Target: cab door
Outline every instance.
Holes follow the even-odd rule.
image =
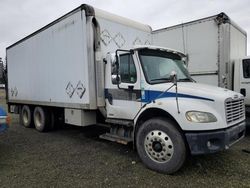
[[[133,120],[139,111],[141,107],[141,103],[140,101],[141,97],[140,82],[140,71],[138,63],[135,54],[128,53],[124,53],[119,55],[118,56],[119,68],[120,69],[116,70],[114,63],[110,66],[111,71],[106,71],[107,74],[110,74],[110,77],[114,76],[119,75],[119,83],[115,83],[110,79],[111,82],[108,81],[109,84],[106,85],[105,93],[107,112],[107,117],[110,118],[120,119]]]

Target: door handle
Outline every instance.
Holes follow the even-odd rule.
[[[135,89],[134,88],[134,86],[132,85],[128,85],[128,89],[131,90]]]

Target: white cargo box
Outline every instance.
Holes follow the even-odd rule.
[[[151,44],[151,27],[96,9],[90,11],[86,9],[85,4],[32,34],[14,44],[7,48],[8,80],[8,95],[10,103],[17,103],[43,105],[72,108],[89,109],[97,109],[98,98],[103,101],[99,103],[104,106],[104,76],[101,67],[104,63],[103,59],[109,51],[113,53],[120,48],[127,49],[137,44]],[[94,52],[95,33],[93,28],[94,20],[99,24],[101,49],[99,52]],[[97,60],[102,65],[96,65]],[[99,72],[94,69],[99,66]]]
[[[236,24],[224,13],[220,13],[220,14],[213,16],[177,25],[153,31],[153,44],[175,49],[187,54],[188,60],[188,69],[194,79],[199,82],[232,89],[232,66],[235,61],[239,61],[241,57],[246,57],[247,33]]]

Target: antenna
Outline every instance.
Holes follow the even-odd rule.
[[[179,115],[180,113],[179,106],[178,95],[178,91],[177,87],[178,89],[177,85],[177,81],[175,84],[176,95],[176,99],[177,111]]]
[[[183,48],[184,54],[186,54],[185,43],[184,29],[184,24],[182,22],[182,36],[183,44]]]

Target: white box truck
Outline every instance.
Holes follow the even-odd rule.
[[[8,100],[9,112],[19,113],[21,122],[26,127],[31,127],[33,124],[38,131],[44,131],[52,129],[56,116],[62,116],[65,123],[80,126],[88,126],[96,124],[108,126],[111,130],[100,138],[125,144],[133,142],[143,163],[151,169],[161,172],[170,174],[176,172],[183,164],[188,153],[195,154],[201,154],[212,153],[227,149],[232,145],[244,137],[245,131],[244,99],[241,94],[228,90],[212,86],[194,83],[184,65],[185,55],[178,51],[149,45],[152,43],[151,27],[94,8],[88,5],[83,5],[7,48]]]
[[[213,16],[165,28],[153,31],[153,42],[154,44],[178,50],[184,53],[188,58],[187,64],[189,72],[194,80],[200,83],[204,83],[225,88],[239,92],[245,96],[246,109],[250,112],[250,76],[246,76],[250,74],[249,64],[250,60],[244,60],[245,64],[241,59],[246,59],[247,49],[247,33],[234,22],[224,13],[220,13],[220,14]]]

